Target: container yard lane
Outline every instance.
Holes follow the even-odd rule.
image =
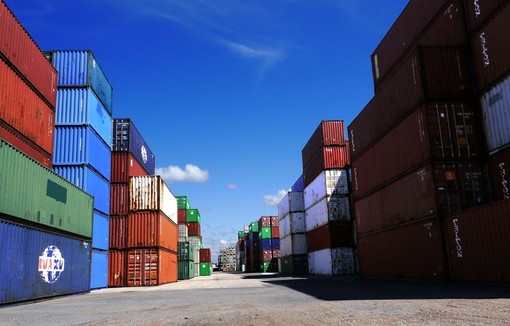
[[[438,281],[399,281],[361,279],[354,277],[286,277],[273,273],[233,273],[215,272],[209,277],[199,277],[160,286],[111,288],[92,291],[88,293],[0,306],[0,325],[207,325],[429,325],[508,325],[510,321],[510,287],[506,285],[463,283],[453,283]]]

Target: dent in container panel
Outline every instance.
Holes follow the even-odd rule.
[[[155,172],[155,157],[147,144],[135,126],[131,119],[119,119],[115,118],[113,121],[113,142],[112,151],[131,152],[133,155],[144,168],[148,175],[153,175]]]
[[[326,146],[337,145],[345,145],[344,124],[343,120],[322,120],[310,138],[307,142],[302,150],[302,163],[305,167],[310,161],[322,147]]]
[[[483,120],[486,139],[489,152],[492,153],[505,146],[510,144],[510,74],[508,76],[481,96],[481,103],[483,115]]]
[[[489,160],[490,164],[490,173],[491,177],[492,189],[493,196],[495,200],[505,200],[510,199],[510,146],[490,156]]]

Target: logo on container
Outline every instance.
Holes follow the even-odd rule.
[[[508,183],[508,181],[506,178],[506,174],[505,163],[501,163],[498,165],[500,174],[502,181],[501,181],[503,197],[505,199],[510,199],[510,191]]]
[[[65,264],[65,260],[62,255],[58,247],[52,245],[47,247],[42,253],[39,257],[38,267],[38,271],[43,280],[47,283],[53,283],[57,281],[61,274],[64,270]]]
[[[141,151],[142,159],[144,163],[147,163],[148,157],[146,149],[142,144]]]
[[[461,246],[460,230],[459,223],[458,219],[453,219],[454,233],[455,248],[457,253],[457,258],[463,258],[462,245]]]
[[[482,32],[480,35],[480,39],[482,50],[482,54],[483,58],[482,59],[485,67],[489,66],[490,62],[489,58],[488,51],[486,44],[485,32]]]

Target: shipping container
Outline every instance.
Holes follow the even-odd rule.
[[[195,265],[193,261],[185,260],[178,260],[178,280],[185,280],[194,278],[195,275],[194,266]]]
[[[111,215],[109,221],[109,249],[124,249],[128,247],[127,243],[128,239],[128,215],[123,215],[119,216]]]
[[[263,227],[270,227],[271,225],[271,217],[269,216],[261,216],[258,221],[259,230]]]
[[[211,249],[209,248],[201,248],[199,254],[200,258],[200,262],[211,262]]]
[[[155,157],[147,144],[134,124],[131,119],[121,119],[115,118],[113,121],[113,142],[112,150],[120,152],[130,152],[150,176],[155,174]]]
[[[271,227],[278,226],[279,226],[279,220],[277,215],[273,215],[275,216],[270,216],[271,222]]]
[[[473,60],[478,89],[482,93],[486,91],[510,73],[510,42],[508,42],[508,30],[510,30],[510,5],[508,2],[491,17],[487,19],[485,23],[471,39],[471,44]]]
[[[129,184],[129,176],[147,176],[147,173],[134,157],[133,154],[126,152],[111,152],[111,176],[110,183],[124,183]]]
[[[201,236],[201,231],[200,224],[196,222],[188,222],[187,225],[188,232],[188,236],[190,235]]]
[[[268,261],[262,261],[260,268],[260,270],[261,272],[266,273],[278,272],[278,260],[275,258],[272,259]]]
[[[58,72],[58,80],[57,84],[59,88],[66,87],[82,87],[86,86],[91,88],[97,96],[110,115],[112,115],[112,108],[113,88],[91,51],[83,50],[59,50],[55,51],[47,51],[46,55]]]
[[[189,235],[188,230],[188,225],[185,223],[178,222],[178,234],[179,238],[183,238],[187,239]],[[185,242],[187,241],[186,239]],[[196,233],[195,235],[197,235]]]
[[[304,207],[304,195],[303,191],[288,191],[278,204],[277,209],[278,207],[278,216],[279,220],[283,219],[287,214],[295,212],[304,212],[305,208]]]
[[[96,249],[92,249],[91,260],[91,274],[90,289],[97,289],[104,288],[108,287],[108,251],[105,251]]]
[[[109,181],[111,176],[111,150],[103,141],[97,133],[89,126],[55,126],[55,137],[53,159],[52,164],[60,166],[65,165],[82,165],[87,164],[100,173],[103,178]]]
[[[53,165],[53,171],[75,185],[94,197],[94,209],[95,209],[107,215],[110,211],[110,184],[104,177],[87,165],[64,166],[58,165]]]
[[[359,260],[359,274],[363,277],[388,278],[427,279],[447,279],[446,257],[444,255],[440,219],[433,218],[399,226],[395,228],[367,235],[359,235],[357,244]]]
[[[183,210],[189,209],[191,208],[189,200],[187,196],[176,196],[177,200],[178,209],[185,209]]]
[[[2,101],[0,104],[0,120],[7,124],[50,154],[53,154],[53,145],[55,118],[55,110],[42,100],[6,63],[0,59],[0,92],[0,97]]]
[[[193,261],[194,259],[194,253],[195,249],[192,243],[188,242],[179,242],[178,245],[178,252],[177,250],[178,256],[178,260],[186,261],[187,260]]]
[[[291,189],[292,192],[300,192],[304,191],[304,184],[303,175],[300,175],[299,177],[292,186]]]
[[[108,147],[111,151],[112,144],[113,120],[111,115],[104,107],[93,92],[91,88],[59,88],[57,92],[57,103],[55,115],[55,125],[60,126],[77,126],[90,125]]]
[[[510,231],[510,220],[507,215],[510,210],[510,200],[503,200],[465,211],[450,216],[444,220],[450,272],[451,279],[457,281],[465,281],[488,282],[506,283],[510,282],[510,261],[508,257],[508,248],[510,248],[510,239],[508,235]]]
[[[280,221],[279,230],[279,236],[283,238],[291,234],[302,233],[306,233],[306,227],[305,212],[295,212],[293,213],[289,213],[283,217]]]
[[[414,169],[425,162],[432,160],[438,161],[455,160],[471,160],[480,159],[484,156],[480,144],[481,135],[478,116],[475,111],[475,107],[468,102],[436,102],[422,105],[385,135],[376,143],[357,158],[352,164],[353,172],[353,187],[352,191],[355,198],[359,198],[371,191],[382,186],[396,177]]]
[[[393,24],[371,55],[373,77],[375,88],[377,93],[384,83],[395,67],[405,54],[412,50],[417,46],[449,46],[462,45],[467,42],[467,33],[465,29],[465,20],[462,0],[447,1],[443,0],[432,0],[430,1],[410,1]]]
[[[108,287],[122,287],[127,286],[127,271],[128,273],[127,264],[127,250],[122,249],[120,250],[116,249],[112,250],[110,249],[108,253]]]
[[[470,88],[471,82],[469,78],[467,48],[463,47],[420,47],[415,50],[399,65],[380,91],[376,94],[351,123],[348,127],[349,141],[351,148],[351,160],[355,161],[364,151],[414,110],[416,106],[424,102],[445,101],[465,101],[470,99],[472,92]]]
[[[345,169],[350,163],[350,158],[349,147],[346,145],[342,146],[324,146],[310,161],[307,165],[303,167],[303,176],[305,189],[312,182],[322,173],[326,170],[337,169]]]
[[[130,177],[129,185],[130,189],[129,196],[129,209],[134,212],[144,210],[161,211],[172,221],[177,225],[177,201],[171,190],[166,185],[163,179],[159,176],[138,176],[134,177]]]
[[[0,138],[11,144],[18,149],[26,154],[30,157],[35,160],[49,169],[51,169],[52,155],[43,149],[38,145],[21,133],[10,126],[2,120],[0,120]]]
[[[309,252],[338,247],[354,247],[354,231],[352,222],[328,222],[328,223],[319,227],[309,231],[306,233],[307,239],[307,246]]]
[[[279,270],[280,274],[285,275],[308,275],[308,257],[307,253],[302,255],[292,255],[281,257],[279,260]]]
[[[57,72],[54,67],[50,64],[37,44],[16,17],[3,0],[0,2],[0,17],[2,17],[0,25],[0,53],[3,58],[11,63],[16,69],[35,90],[54,108],[56,103],[57,77]]]
[[[102,250],[108,250],[109,246],[110,221],[109,216],[98,211],[94,210],[93,213],[93,221],[92,244],[92,248]]]
[[[331,249],[326,249],[318,251],[308,253],[308,259],[309,275],[317,275],[330,276],[334,274],[332,268],[333,266],[331,254]]]
[[[271,229],[271,234],[272,238],[279,238],[280,236],[279,230],[279,226],[272,226]]]
[[[75,293],[86,292],[90,291],[90,274],[91,246],[90,241],[69,237],[56,233],[12,223],[5,220],[8,216],[2,215],[0,221],[0,258],[2,262],[2,268],[0,268],[0,276],[2,280],[2,291],[0,291],[0,304],[19,302]]]
[[[280,239],[280,249],[282,257],[283,256],[308,254],[307,237],[306,233],[300,233],[298,234],[291,234]]]
[[[271,250],[273,247],[272,242],[272,238],[268,237],[270,238],[260,238],[259,240],[259,245],[257,248],[261,250]],[[260,237],[260,235],[258,236]]]
[[[187,209],[178,208],[178,223],[186,223]]]
[[[130,248],[127,253],[128,257],[127,258],[128,274],[127,285],[130,287],[160,285],[177,281],[177,253],[161,248],[148,248],[140,249]]]
[[[94,198],[55,173],[30,158],[20,151],[4,141],[0,139],[0,213],[75,234],[88,239],[92,238],[92,229]]]
[[[273,238],[269,239],[271,240],[271,247],[273,250],[278,249],[280,249],[280,239],[278,238]]]
[[[475,32],[479,26],[486,22],[486,20],[490,18],[498,8],[506,2],[505,0],[486,0],[482,1],[476,0],[474,1],[464,1],[466,9],[466,19],[468,23],[468,28],[470,32]]]
[[[110,186],[110,215],[127,215],[129,211],[129,185],[126,183],[121,183],[115,184],[111,183]]]
[[[259,239],[271,239],[272,237],[271,227],[261,227],[259,233]]]
[[[250,235],[255,232],[258,233],[259,231],[259,229],[258,222],[251,222],[249,226],[249,231]]]
[[[324,198],[320,201],[307,208],[305,212],[305,223],[307,232],[326,224],[331,221],[341,221],[346,222],[351,220],[351,204],[350,197],[331,196]]]
[[[127,247],[132,248],[160,247],[170,251],[177,252],[177,242],[178,232],[177,225],[164,214],[159,211],[140,211],[138,212],[130,212],[128,216],[127,225],[127,233],[128,237],[127,242]]]
[[[302,150],[302,167],[306,166],[312,159],[322,148],[326,146],[337,145],[345,145],[346,137],[345,138],[344,124],[343,120],[322,120],[319,124],[305,145]]]
[[[199,275],[202,276],[209,276],[212,274],[212,270],[211,263],[209,262],[201,262],[199,265]]]
[[[337,169],[333,170],[327,170],[323,171],[310,183],[305,188],[303,194],[305,210],[317,203],[328,197],[335,197],[348,195],[350,192],[350,175],[347,169]]]
[[[198,209],[187,209],[186,212],[186,222],[192,222],[201,223],[201,218],[200,213]]]
[[[483,123],[487,145],[489,152],[493,153],[499,149],[510,144],[510,74],[501,81],[481,96],[481,104],[483,115]]]
[[[489,168],[490,178],[492,186],[492,195],[495,200],[503,200],[510,199],[510,147],[509,147],[490,156],[489,161],[490,163]]]

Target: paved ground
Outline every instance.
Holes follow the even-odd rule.
[[[510,285],[467,284],[442,282],[367,280],[355,278],[328,277],[285,277],[273,274],[235,274],[216,272],[212,276],[196,278],[156,287],[136,288],[115,288],[94,290],[89,293],[61,297],[35,302],[0,306],[0,325],[182,325],[283,325],[287,326],[302,325],[510,325]]]

